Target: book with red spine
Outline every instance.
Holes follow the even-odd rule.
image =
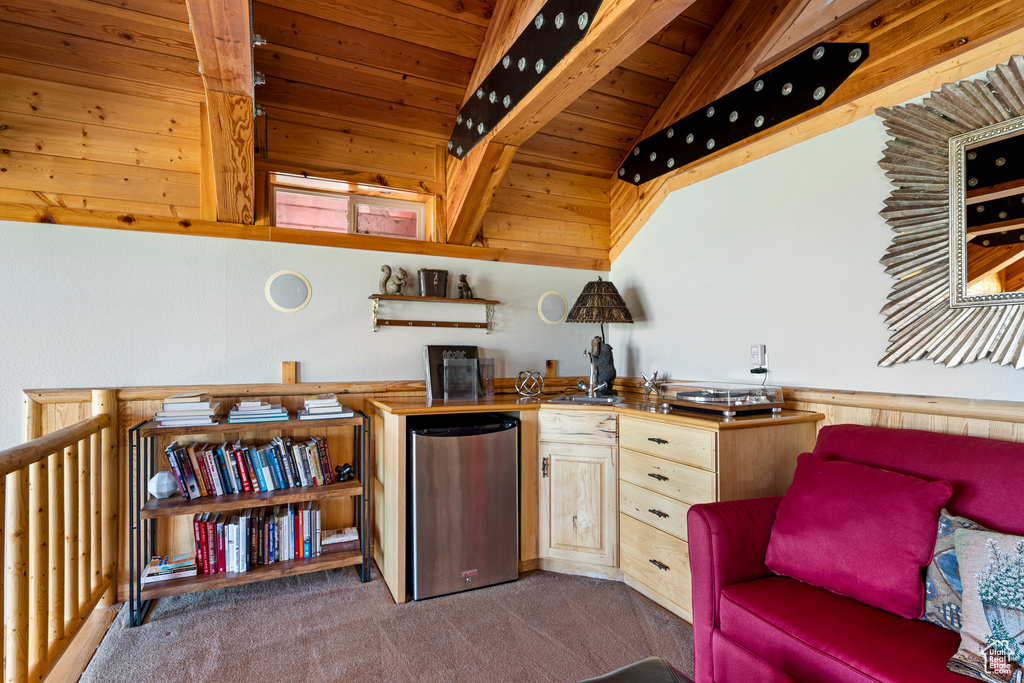
[[[221,480],[219,474],[217,463],[212,444],[205,444],[202,449],[202,453],[206,467],[207,475],[210,480],[213,495],[223,495],[225,491]]]
[[[252,491],[243,456],[243,451],[239,448],[233,448],[232,450],[234,459],[236,464],[242,492],[248,492]]]
[[[256,464],[253,459],[252,449],[248,447],[243,447],[243,459],[246,465],[252,489],[255,492],[260,492],[263,490],[260,486],[255,470]]]
[[[205,524],[207,532],[206,541],[207,539],[207,549],[210,559],[210,573],[214,574],[218,573],[217,558],[218,560],[217,545],[217,534],[216,515],[213,513],[208,513]]]
[[[203,444],[197,444],[189,446],[190,455],[194,455],[202,483],[201,488],[204,490],[203,496],[212,496],[216,495],[216,491],[210,478],[210,474],[207,467]]]
[[[295,513],[295,520],[294,531],[295,543],[294,547],[295,551],[295,559],[302,559],[302,519],[301,510],[296,506]]]
[[[197,569],[200,574],[205,574],[204,563],[203,558],[204,554],[203,552],[204,546],[200,529],[200,523],[201,513],[193,514],[193,531],[195,540],[196,558]]]
[[[217,554],[218,560],[217,566],[218,568],[218,573],[226,573],[226,557],[225,534],[225,515],[219,514],[216,519]]]
[[[211,559],[209,551],[208,526],[207,521],[211,513],[202,513],[198,522],[202,559],[203,574],[207,575],[211,574]]]

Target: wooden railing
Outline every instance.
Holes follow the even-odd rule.
[[[27,443],[0,452],[0,494],[5,502],[4,531],[6,536],[2,593],[5,624],[3,646],[5,683],[44,680],[95,609],[113,605],[117,557],[117,511],[116,404],[113,390],[92,391],[92,418],[34,439],[40,427],[39,405],[27,399],[25,418]]]

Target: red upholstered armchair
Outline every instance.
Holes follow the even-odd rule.
[[[688,514],[688,536],[692,577],[696,683],[728,682],[823,681],[879,681],[935,683],[963,683],[967,678],[947,670],[946,663],[959,647],[960,634],[923,621],[904,618],[794,579],[775,575],[765,566],[765,556],[781,497],[693,505]],[[953,484],[953,495],[946,507],[954,514],[966,516],[990,528],[1014,534],[1024,534],[1024,496],[1020,494],[1024,461],[1024,444],[919,431],[842,425],[822,428],[814,452],[833,460],[843,460]]]

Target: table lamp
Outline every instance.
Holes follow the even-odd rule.
[[[590,360],[591,368],[589,386],[580,381],[577,386],[592,397],[598,395],[604,396],[617,395],[612,385],[616,376],[611,346],[605,342],[604,323],[634,323],[628,308],[613,283],[599,278],[595,281],[588,282],[567,315],[565,321],[572,323],[598,323],[601,327],[601,335],[593,339],[590,351],[584,351]]]

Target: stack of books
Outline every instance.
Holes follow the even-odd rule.
[[[355,413],[351,408],[339,403],[334,393],[325,393],[323,394],[306,396],[304,402],[304,409],[297,412],[297,416],[299,420],[333,419],[353,417]]]
[[[278,404],[271,404],[259,401],[241,401],[230,410],[228,416],[228,423],[254,423],[280,421],[287,421],[289,418],[287,410]]]
[[[243,573],[264,565],[316,557],[321,554],[321,512],[319,502],[306,502],[278,506],[246,509],[236,514],[226,513],[201,513],[193,516],[193,530],[196,552],[198,573],[202,575],[225,573]]]
[[[211,402],[209,394],[198,392],[196,393],[174,395],[164,400],[161,411],[157,412],[154,419],[158,422],[160,427],[182,427],[191,426],[214,425],[218,423],[218,412],[220,408],[220,402]]]
[[[150,563],[143,571],[140,581],[145,584],[172,579],[195,576],[197,575],[196,555],[189,553],[170,556],[153,556]]]
[[[361,548],[358,533],[356,527],[346,527],[348,528],[333,530],[323,530],[321,544],[323,553],[359,551]]]
[[[185,500],[208,496],[280,490],[289,488],[327,485],[335,482],[334,470],[326,438],[319,436],[312,436],[306,440],[277,437],[270,443],[252,446],[243,445],[241,441],[213,444],[172,442],[165,450],[169,466],[177,481],[179,492]]]

